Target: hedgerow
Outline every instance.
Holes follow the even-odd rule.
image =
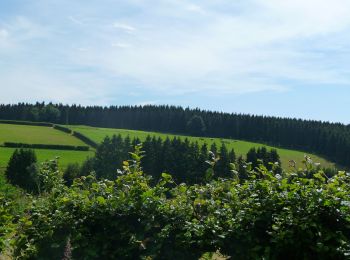
[[[3,124],[8,124],[23,125],[40,126],[49,127],[53,127],[53,125],[52,123],[44,122],[36,122],[28,121],[12,120],[0,120],[0,123]]]
[[[72,130],[66,127],[64,127],[60,125],[53,124],[53,128],[60,131],[70,134],[72,133]]]
[[[90,147],[88,146],[79,146],[67,145],[47,144],[30,144],[22,143],[8,142],[4,142],[3,146],[6,147],[17,148],[21,148],[40,149],[47,149],[64,150],[83,151],[89,151]]]
[[[150,177],[143,173],[139,163],[143,155],[138,145],[130,161],[126,161],[115,181],[105,180],[97,181],[93,175],[76,179],[70,188],[64,186],[62,181],[56,179],[47,185],[46,194],[33,201],[26,213],[18,222],[17,231],[13,239],[14,257],[44,259],[48,258],[59,259],[66,255],[76,259],[197,259],[207,252],[220,252],[235,259],[344,259],[350,256],[350,175],[342,171],[330,179],[321,171],[314,171],[307,161],[305,169],[294,169],[289,173],[275,174],[262,165],[250,171],[248,179],[240,180],[236,171],[232,169],[232,178],[226,179],[208,180],[208,184],[198,185],[175,184],[170,174],[163,173],[159,182],[152,187]]]
[[[82,141],[87,144],[94,148],[97,148],[98,144],[89,138],[82,134],[78,132],[74,131],[73,132],[73,136],[74,136]]]

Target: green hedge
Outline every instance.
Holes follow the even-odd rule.
[[[62,150],[66,150],[85,151],[89,151],[90,148],[87,146],[78,146],[66,145],[46,144],[30,144],[20,143],[8,142],[4,142],[4,146],[6,147],[15,148],[22,148],[41,149],[47,149]]]
[[[74,131],[73,133],[73,137],[74,136],[82,141],[87,144],[94,148],[97,148],[98,144],[89,138],[82,134],[78,132]]]
[[[11,124],[20,125],[24,125],[39,126],[52,127],[53,125],[52,123],[42,122],[35,122],[27,121],[11,120],[0,120],[0,123],[5,124]]]
[[[53,128],[57,130],[62,131],[66,133],[71,134],[72,132],[72,130],[66,127],[65,127],[58,125],[53,125]]]

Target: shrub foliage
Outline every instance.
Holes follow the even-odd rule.
[[[66,187],[57,179],[48,186],[47,195],[34,200],[23,217],[19,221],[16,234],[13,239],[14,257],[44,259],[48,257],[58,259],[68,252],[76,259],[197,259],[207,252],[219,252],[237,259],[344,259],[350,255],[350,175],[342,171],[329,179],[322,171],[312,171],[312,165],[305,161],[306,168],[277,174],[261,165],[254,170],[248,170],[248,178],[240,179],[238,173],[233,169],[231,178],[218,178],[201,185],[176,184],[171,175],[164,173],[156,185],[151,185],[150,177],[143,173],[140,164],[143,155],[138,145],[135,152],[131,154],[132,159],[123,163],[123,168],[115,180],[98,180],[93,176],[82,177],[75,180],[70,188]],[[215,167],[215,159],[210,166]]]

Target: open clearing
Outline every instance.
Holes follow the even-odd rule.
[[[82,141],[68,134],[55,129],[51,127],[39,126],[22,125],[6,124],[0,124],[0,144],[3,144],[5,142],[10,142],[32,144],[48,144],[67,145],[71,145],[76,146],[85,145]]]
[[[91,157],[95,154],[94,153],[93,151],[76,151],[58,150],[38,149],[34,149],[38,160],[40,162],[44,162],[44,161],[53,159],[58,156],[59,158],[59,165],[61,169],[64,169],[70,163],[82,163],[87,157]],[[9,160],[15,149],[16,148],[10,148],[0,147],[0,168],[5,168],[7,165]]]
[[[228,149],[234,149],[237,156],[241,155],[245,156],[249,149],[253,147],[258,147],[265,146],[269,149],[273,147],[259,143],[249,142],[237,140],[216,138],[194,137],[160,133],[154,132],[149,132],[133,130],[120,129],[100,128],[85,126],[74,126],[72,125],[68,127],[75,131],[79,132],[84,135],[96,142],[99,143],[107,136],[117,135],[120,134],[124,137],[128,136],[131,138],[138,137],[141,141],[145,139],[148,135],[153,136],[158,136],[163,139],[167,137],[171,138],[176,136],[182,138],[187,138],[191,141],[196,142],[196,141],[200,144],[206,143],[210,145],[215,142],[218,147],[224,142]],[[288,160],[295,160],[299,166],[302,166],[300,162],[304,159],[304,155],[307,154],[312,158],[314,162],[321,163],[322,166],[327,167],[335,167],[335,164],[328,161],[318,156],[303,152],[304,151],[298,151],[287,149],[276,148],[281,158],[282,165],[285,169],[288,168]]]
[[[0,146],[5,142],[10,142],[32,144],[43,144],[64,145],[81,146],[87,145],[80,140],[69,134],[62,132],[51,127],[39,126],[24,125],[4,124],[0,124]],[[60,157],[59,162],[60,168],[63,169],[70,163],[81,163],[88,157],[92,157],[94,153],[93,151],[73,151],[65,150],[43,149],[34,149],[39,162],[42,162],[53,159],[58,156]],[[7,166],[9,160],[15,148],[0,147],[0,168],[3,169]]]

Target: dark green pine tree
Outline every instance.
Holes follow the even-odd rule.
[[[280,173],[282,172],[281,163],[280,157],[276,149],[271,149],[270,154],[269,152],[269,157],[268,161],[271,163],[274,163],[275,173]],[[272,166],[273,165],[269,164],[267,168],[270,170],[272,170]]]
[[[115,170],[116,168],[115,163],[112,143],[110,138],[107,136],[97,148],[95,153],[94,168],[96,175],[97,178],[106,178],[110,177],[115,174]]]
[[[131,138],[130,140],[129,134],[124,140],[122,148],[123,149],[123,153],[127,153],[126,154],[130,152],[130,150],[131,152],[133,148],[132,147]]]
[[[84,161],[80,168],[80,172],[78,177],[81,176],[86,176],[95,173],[95,157],[91,157],[93,158],[89,158]]]
[[[33,165],[37,164],[37,159],[34,150],[28,149],[16,149],[12,155],[10,159],[7,167],[5,171],[5,175],[7,179],[11,184],[16,185],[30,192],[37,192],[37,179],[34,172],[31,170]]]
[[[197,115],[192,116],[190,119],[187,123],[187,133],[193,136],[202,136],[204,135],[206,131],[206,127],[204,121],[202,117]]]
[[[122,162],[128,158],[127,150],[126,146],[129,145],[130,147],[130,138],[126,144],[120,135],[117,136],[113,135],[112,139],[107,136],[97,148],[95,153],[94,168],[97,178],[106,178],[112,180],[116,178],[117,174],[117,170],[121,168]]]
[[[209,165],[207,162],[209,158],[209,154],[208,147],[206,143],[205,142],[202,146],[201,145],[200,152],[197,163],[197,167],[198,171],[196,176],[195,177],[195,183],[198,183],[203,181],[204,180],[204,176],[209,167]]]
[[[242,156],[239,156],[236,163],[236,167],[239,174],[239,179],[242,180],[246,180],[248,177],[248,173],[247,164],[245,160],[244,160]]]
[[[247,162],[252,164],[252,167],[253,169],[258,166],[258,160],[256,148],[251,148],[248,152],[246,158],[246,160]]]
[[[187,170],[187,175],[185,181],[189,183],[195,183],[198,178],[199,173],[198,172],[199,170],[197,166],[198,164],[199,156],[200,158],[199,146],[197,142],[193,142],[189,144],[188,151],[186,155],[186,162],[188,163]]]
[[[163,143],[161,152],[161,156],[158,162],[161,165],[160,170],[160,171],[173,174],[174,175],[176,174],[171,170],[175,168],[173,166],[174,164],[175,156],[172,143],[168,137],[167,137]]]
[[[267,166],[268,163],[270,158],[269,159],[269,155],[267,151],[266,147],[261,147],[257,149],[257,159],[262,161],[264,166]],[[257,167],[259,164],[259,162],[256,162],[256,165],[253,166]]]
[[[219,160],[216,164],[214,170],[215,173],[217,177],[228,178],[232,176],[231,171],[230,163],[235,161],[231,161],[230,159],[230,155],[225,145],[224,142],[220,148],[219,155]]]
[[[216,155],[217,155],[218,152],[217,149],[216,143],[212,143],[210,149],[210,151]]]
[[[154,167],[157,161],[156,155],[156,151],[153,149],[155,148],[153,143],[152,142],[152,138],[148,135],[142,144],[142,149],[145,153],[145,156],[142,158],[141,163],[143,170],[146,174],[153,175],[158,175],[155,171]]]
[[[236,159],[236,155],[234,149],[231,149],[228,156],[229,158],[230,163],[235,163]]]

